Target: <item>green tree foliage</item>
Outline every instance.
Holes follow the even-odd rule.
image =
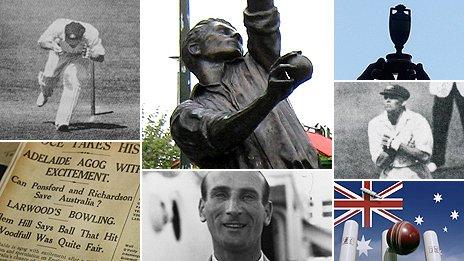
[[[143,157],[142,161],[144,169],[170,169],[180,157],[180,151],[172,139],[169,128],[166,125],[168,116],[157,111],[156,112],[148,116],[148,122],[143,131],[142,153]]]

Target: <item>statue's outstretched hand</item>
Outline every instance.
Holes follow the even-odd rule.
[[[267,97],[276,102],[280,102],[282,100],[286,99],[292,92],[294,88],[293,84],[295,79],[290,78],[290,74],[297,70],[295,66],[289,64],[281,63],[276,62],[271,68],[268,83],[268,87],[266,93],[266,97]]]

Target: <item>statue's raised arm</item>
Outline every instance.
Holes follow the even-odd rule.
[[[247,7],[244,13],[244,23],[247,29],[248,39],[248,51],[255,60],[269,72],[271,65],[280,57],[281,41],[281,37],[279,29],[280,23],[279,14],[273,0],[247,0]]]

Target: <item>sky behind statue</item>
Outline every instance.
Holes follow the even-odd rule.
[[[374,62],[379,58],[395,51],[394,46],[389,35],[388,21],[390,8],[402,3],[411,10],[411,32],[408,40],[402,52],[412,54],[412,62],[422,64],[432,80],[443,80],[464,79],[464,60],[461,56],[464,52],[464,31],[458,26],[464,23],[464,15],[462,11],[464,7],[464,1],[452,0],[434,1],[412,0],[392,1],[394,0],[380,1],[357,0],[353,1],[335,1],[335,30],[334,34],[335,42],[335,80],[355,80],[369,64]]]
[[[312,126],[318,123],[333,128],[333,2],[321,0],[315,1],[295,0],[291,2],[280,0],[275,0],[275,4],[278,8],[281,15],[282,55],[293,50],[300,50],[312,61],[314,68],[313,78],[302,85],[290,96],[290,100],[301,123]],[[172,59],[168,56],[178,56],[178,16],[179,0],[162,2],[143,0],[141,4],[141,28],[144,32],[141,36],[141,53],[145,54],[141,58],[141,100],[145,115],[152,113],[158,106],[162,112],[170,116],[177,104],[177,79],[178,65],[177,60]],[[246,1],[217,0],[213,1],[199,0],[190,0],[190,23],[192,28],[199,21],[210,17],[223,18],[235,26],[246,42],[246,31],[243,25],[243,11],[246,5]],[[192,75],[192,88],[197,82],[196,77]]]

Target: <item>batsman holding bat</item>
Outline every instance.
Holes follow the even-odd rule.
[[[67,131],[72,113],[77,103],[81,87],[89,84],[91,79],[92,67],[92,61],[103,62],[105,53],[105,50],[101,43],[98,30],[90,24],[66,19],[56,19],[41,36],[38,42],[39,46],[43,49],[48,50],[48,59],[45,65],[44,72],[40,71],[38,77],[39,85],[41,93],[37,99],[37,106],[42,107],[47,101],[56,86],[63,86],[63,90],[55,120],[55,125],[58,131]]]

